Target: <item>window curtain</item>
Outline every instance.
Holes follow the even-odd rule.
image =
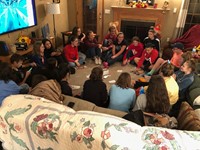
[[[175,34],[173,35],[175,35],[174,39],[181,36],[183,32],[184,28],[187,15],[188,8],[189,6],[190,0],[182,0],[182,2],[178,18],[176,26]]]

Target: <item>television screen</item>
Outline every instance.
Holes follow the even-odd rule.
[[[21,29],[27,28],[33,26],[35,26],[37,23],[36,19],[35,0],[0,0],[0,35],[3,34]]]

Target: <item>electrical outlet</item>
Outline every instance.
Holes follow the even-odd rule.
[[[167,39],[167,42],[171,41],[170,40],[169,36]]]

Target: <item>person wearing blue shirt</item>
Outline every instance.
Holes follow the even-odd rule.
[[[130,109],[132,109],[133,105],[135,102],[136,97],[135,90],[130,87],[132,87],[131,82],[131,77],[129,73],[125,72],[123,73],[121,73],[121,74],[116,82],[116,84],[112,85],[109,92],[110,101],[109,106],[110,109],[120,110],[125,112],[129,112]]]
[[[12,80],[12,69],[9,65],[8,63],[0,62],[0,92],[1,90],[0,95],[0,105],[1,105],[3,100],[8,96],[9,96],[13,94],[19,94],[21,89],[23,88],[19,86]]]

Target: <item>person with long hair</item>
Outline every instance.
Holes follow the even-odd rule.
[[[85,52],[86,54],[84,47],[84,40],[86,36],[82,31],[80,27],[76,26],[75,26],[72,31],[72,33],[69,37],[68,39],[70,39],[68,40],[69,42],[71,37],[74,36],[76,36],[77,37],[79,42],[78,45],[78,52],[79,56],[83,58],[85,61],[86,57]]]
[[[83,90],[82,97],[83,99],[91,102],[97,105],[98,106],[103,107],[107,107],[105,106],[106,104],[108,99],[108,95],[106,85],[103,81],[103,69],[100,67],[96,67],[94,68],[93,68],[90,75],[89,80],[85,81],[84,85],[83,86]]]
[[[18,86],[12,79],[12,69],[9,64],[4,62],[0,62],[0,92],[1,90],[0,95],[0,106],[2,103],[3,99],[7,97],[8,96],[15,94],[19,94],[22,89],[22,87]]]
[[[79,57],[78,52],[78,38],[76,36],[72,36],[70,39],[70,44],[67,44],[64,48],[63,50],[64,52],[65,57],[69,63],[69,66],[74,67],[80,67],[80,65],[84,64],[85,60],[81,57]]]
[[[111,65],[118,61],[122,61],[123,59],[123,55],[124,57],[125,50],[127,46],[127,43],[124,37],[124,33],[123,32],[119,32],[117,36],[117,37],[116,41],[113,42],[112,51],[112,52],[108,57],[106,61],[104,61],[103,66],[104,64],[104,68],[108,68]]]
[[[111,86],[109,93],[110,100],[109,107],[111,109],[120,110],[125,112],[129,112],[129,111],[133,106],[133,105],[135,102],[136,96],[135,91],[136,90],[132,89],[132,83],[130,74],[126,72],[122,72],[124,73],[121,73],[117,80],[115,84]]]
[[[98,43],[96,37],[95,39],[95,35],[93,31],[88,31],[86,35],[86,39],[85,37],[84,42],[87,50],[86,54],[88,58],[92,58],[95,62],[95,64],[100,64],[102,63],[101,56],[101,51],[102,45]]]
[[[47,59],[51,57],[53,57],[57,59],[58,63],[58,64],[66,62],[66,60],[62,52],[61,51],[57,51],[53,46],[52,42],[48,39],[43,39],[42,42],[44,46],[45,50],[44,48],[44,55]]]
[[[165,63],[164,63],[160,69],[159,75],[161,75],[164,79],[168,93],[169,98],[170,102],[170,105],[172,105],[176,103],[179,97],[178,92],[179,94],[179,87],[177,83],[173,77],[174,71],[174,67],[169,61]]]
[[[150,80],[149,83],[149,85],[145,94],[140,94],[137,99],[136,102],[135,107],[134,105],[133,111],[141,109],[143,111],[150,113],[168,114],[170,109],[170,102],[167,90],[164,79],[159,75],[153,75]]]
[[[47,60],[46,59],[45,55],[44,54],[44,48],[45,50],[44,45],[42,42],[43,41],[36,41],[33,46],[33,50],[32,61],[36,63],[37,67],[41,68],[46,67]]]

